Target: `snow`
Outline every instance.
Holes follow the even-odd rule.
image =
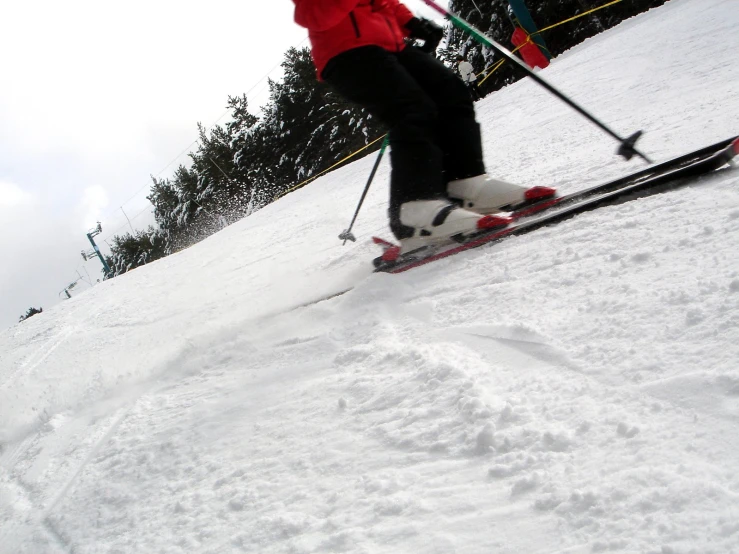
[[[674,554],[739,552],[739,253],[739,195],[737,171],[725,170],[680,190],[584,214],[561,224],[396,275],[372,274],[369,261],[377,252],[368,237],[386,231],[387,159],[382,163],[354,231],[361,241],[342,247],[337,236],[348,224],[374,160],[372,156],[331,173],[189,249],[102,284],[0,334],[0,553],[254,552],[563,553],[617,552]],[[674,0],[573,48],[540,74],[625,135],[644,128],[640,149],[660,161],[737,134],[739,71],[735,62],[739,16],[734,0]],[[616,159],[614,142],[529,81],[521,81],[477,103],[489,168],[496,176],[573,191],[642,166]],[[351,287],[346,294],[315,302]]]

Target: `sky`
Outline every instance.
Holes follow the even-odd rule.
[[[13,324],[31,307],[48,307],[61,300],[64,287],[77,280],[76,294],[101,277],[101,264],[95,259],[85,263],[79,252],[92,249],[85,235],[101,220],[103,231],[96,239],[104,252],[110,237],[153,224],[152,205],[146,200],[152,176],[169,177],[179,164],[188,164],[187,153],[197,139],[197,122],[209,127],[225,120],[227,97],[248,93],[254,114],[267,99],[267,76],[278,80],[284,52],[291,46],[307,46],[307,32],[293,22],[293,3],[287,0],[254,3],[223,0],[204,2],[161,0],[154,2],[132,0],[124,5],[78,0],[62,3],[44,0],[4,3],[0,40],[0,151],[0,283],[0,329]],[[433,12],[416,0],[407,5],[420,15],[433,16]]]

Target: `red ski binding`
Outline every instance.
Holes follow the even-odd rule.
[[[503,227],[507,226],[513,222],[514,218],[509,216],[495,215],[485,215],[480,218],[477,222],[477,230],[486,230],[493,229],[499,227]]]
[[[550,187],[542,186],[535,186],[530,188],[525,191],[525,201],[535,201],[544,199],[552,197],[556,194],[556,189]]]
[[[372,238],[373,242],[383,248],[383,253],[381,257],[382,261],[391,262],[396,261],[400,255],[400,246],[399,246],[379,237],[373,236]]]

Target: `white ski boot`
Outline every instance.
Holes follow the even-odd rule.
[[[448,183],[447,191],[450,198],[461,201],[464,209],[484,214],[493,213],[507,206],[553,197],[556,192],[554,188],[538,186],[528,188],[493,178],[485,174],[479,176],[463,179],[455,180]]]
[[[465,236],[483,230],[507,225],[511,219],[492,216],[485,216],[462,208],[447,200],[440,199],[436,200],[420,200],[403,203],[400,208],[400,221],[403,225],[413,229],[413,236],[406,238],[400,239],[401,246],[400,253],[403,254],[427,246],[448,242],[457,235]]]

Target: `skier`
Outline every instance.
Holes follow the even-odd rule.
[[[525,200],[526,188],[490,178],[485,172],[480,132],[471,98],[458,76],[432,55],[443,36],[443,29],[429,20],[417,18],[399,0],[294,0],[296,23],[308,29],[312,56],[318,75],[345,98],[362,106],[388,126],[391,151],[391,172],[389,213],[390,227],[405,252],[446,240],[455,235],[467,235],[490,225],[490,218],[483,215],[497,211],[500,207]],[[419,48],[406,44],[406,38],[423,40],[423,47]]]
[[[464,57],[464,56],[460,54],[456,57],[458,64],[458,71],[462,80],[468,88],[474,102],[475,101],[482,99],[476,85],[476,76],[474,72],[473,67]]]

